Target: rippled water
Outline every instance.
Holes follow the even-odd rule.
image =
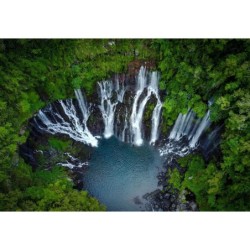
[[[117,140],[117,139],[113,137],[107,140],[101,140],[98,148],[94,151],[87,171],[84,177],[85,187],[89,192],[92,195],[106,205],[108,211],[130,211],[145,210],[145,200],[141,197],[146,193],[154,191],[157,187],[157,173],[159,172],[162,162],[158,151],[154,148],[148,145],[144,145],[140,147],[135,147]]]

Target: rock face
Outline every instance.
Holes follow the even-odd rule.
[[[142,197],[148,202],[146,205],[146,210],[151,211],[198,211],[198,208],[194,200],[184,200],[186,201],[181,200],[179,196],[177,191],[171,189],[167,191],[162,191],[158,189],[150,193],[146,194]]]
[[[104,130],[104,125],[102,115],[99,108],[97,104],[96,104],[92,106],[91,109],[92,110],[87,124],[90,130],[93,135],[98,135],[103,134]]]
[[[186,191],[180,192],[172,187],[169,183],[169,178],[167,174],[167,169],[170,168],[174,169],[175,168],[180,169],[178,170],[182,172],[185,170],[179,166],[176,160],[174,160],[169,164],[168,160],[165,163],[165,167],[157,176],[158,180],[158,184],[159,188],[150,193],[144,194],[143,199],[147,201],[146,210],[151,211],[198,211],[198,207],[195,202],[195,198],[193,194]]]

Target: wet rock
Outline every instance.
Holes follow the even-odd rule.
[[[145,210],[148,211],[152,211],[152,207],[151,204],[147,203],[146,205],[145,203]]]
[[[170,198],[170,194],[168,193],[167,192],[164,196],[164,199],[169,199]]]
[[[161,193],[159,196],[160,201],[161,200],[163,200],[163,195]]]
[[[142,196],[142,198],[147,200],[150,195],[151,194],[147,193],[146,194]]]
[[[159,189],[156,190],[148,194],[147,199],[148,200],[152,200],[156,198],[161,192],[161,190]]]
[[[168,200],[164,200],[162,206],[163,204],[163,208],[167,210],[170,208],[171,204],[172,203]]]
[[[180,204],[179,207],[181,211],[185,211],[187,208],[188,207],[184,204]]]
[[[172,203],[176,201],[174,200],[176,200],[174,196],[171,196],[170,200]]]
[[[139,197],[140,196],[136,196],[133,200],[135,204],[139,205],[142,204],[143,204]]]
[[[160,180],[160,182],[159,180],[157,185],[160,186],[164,183]]]
[[[196,206],[195,202],[190,202],[189,205],[192,210],[192,211],[196,211],[197,209],[197,204]]]
[[[171,210],[175,210],[176,208],[176,204],[172,204],[171,206]]]

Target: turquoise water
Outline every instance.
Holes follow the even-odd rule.
[[[108,211],[132,211],[145,210],[145,200],[141,197],[146,193],[154,191],[157,187],[157,174],[159,171],[162,164],[162,161],[157,150],[149,145],[145,145],[140,147],[135,147],[117,140],[117,139],[113,137],[107,140],[104,139],[100,141],[99,146],[93,153],[90,162],[88,169],[84,177],[85,187],[91,195],[97,198],[101,202],[106,205]]]

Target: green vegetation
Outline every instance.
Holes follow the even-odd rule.
[[[0,196],[1,203],[0,210],[103,210],[103,206],[98,205],[97,201],[91,198],[84,192],[79,192],[73,189],[71,184],[66,181],[67,172],[61,172],[59,177],[56,173],[41,169],[32,171],[30,167],[20,158],[18,152],[19,146],[25,142],[28,136],[27,124],[29,119],[40,109],[52,101],[74,97],[74,88],[83,88],[87,94],[91,94],[95,88],[96,82],[112,75],[126,70],[129,62],[135,59],[139,60],[155,57],[149,48],[150,40],[100,40],[0,40],[0,146]],[[54,138],[49,140],[50,145],[56,150],[62,151],[69,145]],[[50,183],[43,183],[45,174],[53,179]],[[41,168],[46,159],[40,159]]]
[[[22,161],[19,161],[18,167],[14,168],[9,171],[9,179],[5,177],[1,179],[0,208],[0,210],[15,211],[89,211],[100,211],[105,210],[105,207],[99,203],[96,199],[89,197],[86,191],[78,191],[74,189],[71,181],[67,178],[67,174],[63,168],[55,167],[50,171],[40,170],[33,172],[30,167]]]
[[[214,101],[213,105],[210,107],[212,120],[215,122],[223,123],[225,127],[222,137],[220,148],[221,148],[221,155],[213,159],[209,162],[205,162],[200,155],[192,155],[180,160],[181,164],[186,168],[186,172],[184,176],[180,175],[177,170],[170,173],[171,177],[171,183],[180,190],[185,189],[189,190],[194,193],[199,206],[201,210],[250,210],[250,204],[250,101],[250,40],[157,40],[156,45],[161,52],[161,59],[159,66],[162,74],[161,83],[161,88],[167,90],[168,95],[164,103],[164,112],[165,124],[170,125],[175,121],[179,112],[186,113],[188,108],[192,108],[199,116],[203,116],[207,108],[208,100],[212,97]]]
[[[69,146],[69,141],[64,141],[60,139],[51,137],[48,141],[50,145],[51,146],[56,149],[62,151],[66,151],[66,150]]]
[[[167,131],[174,122],[180,112],[185,113],[191,107],[201,118],[208,108],[208,101],[213,97],[213,103],[210,108],[212,120],[216,123],[225,124],[220,147],[221,153],[208,162],[203,159],[201,155],[195,154],[179,160],[186,171],[182,176],[176,169],[170,173],[171,177],[170,181],[174,187],[180,190],[186,190],[194,193],[200,210],[250,210],[250,175],[249,171],[250,163],[250,67],[249,59],[250,55],[250,40],[164,40],[160,39],[152,40],[107,40],[103,39],[93,40],[85,40],[0,40],[0,47],[0,202],[0,210],[30,210],[34,211],[47,210],[104,210],[103,206],[84,192],[76,191],[68,179],[65,171],[57,167],[49,171],[42,168],[43,164],[36,171],[22,161],[18,153],[18,147],[26,141],[29,133],[27,129],[28,120],[41,108],[55,100],[74,97],[74,88],[83,88],[88,96],[94,93],[97,81],[107,78],[115,73],[126,72],[131,62],[151,61],[155,62],[161,74],[160,88],[167,93],[163,106],[163,131]],[[54,137],[49,139],[49,146],[60,152],[74,147],[71,143]]]

